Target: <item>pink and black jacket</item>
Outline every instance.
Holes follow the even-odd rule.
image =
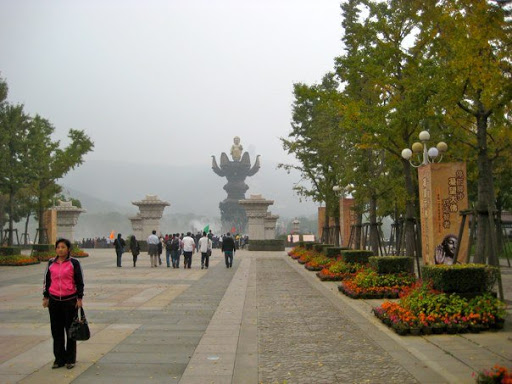
[[[69,257],[62,263],[55,262],[56,258],[53,258],[49,260],[44,279],[43,293],[44,297],[50,297],[55,300],[63,301],[75,298],[82,299],[84,290],[83,274],[80,262],[74,258]]]

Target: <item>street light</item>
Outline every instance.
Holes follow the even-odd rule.
[[[419,167],[430,163],[441,162],[443,154],[447,151],[448,145],[444,142],[440,142],[434,147],[427,149],[427,143],[430,139],[430,135],[428,131],[423,131],[419,133],[419,138],[421,142],[415,142],[412,146],[412,150],[408,148],[403,149],[401,153],[402,158],[409,161],[413,167]],[[411,159],[414,153],[417,157],[417,158],[420,163],[416,165]],[[420,154],[423,153],[423,159],[421,159]]]

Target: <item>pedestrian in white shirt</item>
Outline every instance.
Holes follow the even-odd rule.
[[[191,236],[191,232],[187,232],[187,234],[182,240],[183,245],[184,265],[185,270],[186,268],[190,269],[191,267],[192,255],[195,249],[195,242],[193,238]]]
[[[201,269],[205,269],[204,268],[208,269],[209,265],[209,256],[211,255],[212,247],[212,241],[207,237],[206,232],[203,232],[203,236],[199,239],[198,244],[198,248],[201,253]]]
[[[148,246],[148,253],[150,257],[151,267],[157,267],[158,265],[158,245],[160,242],[159,238],[156,235],[156,230],[153,230],[151,235],[149,236],[147,240]]]

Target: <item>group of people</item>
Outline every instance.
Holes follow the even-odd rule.
[[[147,238],[148,252],[151,267],[155,268],[162,264],[162,255],[165,248],[166,262],[167,267],[179,268],[181,255],[183,255],[183,267],[190,269],[194,252],[201,253],[201,269],[208,269],[209,265],[209,257],[211,256],[213,247],[213,234],[204,232],[195,236],[188,232],[185,234],[176,233],[158,237],[154,229],[151,235]],[[219,245],[225,257],[225,262],[227,269],[232,267],[234,253],[238,247],[235,238],[228,232],[225,236],[220,236]],[[126,242],[119,233],[114,242],[117,258],[117,267],[122,267],[122,256],[126,248]],[[133,258],[133,267],[135,267],[141,250],[139,242],[133,234],[129,241],[129,249]]]

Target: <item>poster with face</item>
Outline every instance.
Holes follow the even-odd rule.
[[[466,263],[469,236],[468,221],[464,230],[464,235],[459,245],[457,239],[462,218],[459,211],[466,210],[468,206],[466,170],[465,163],[440,163],[424,165],[418,168],[421,225],[422,239],[422,256],[425,264],[453,264],[456,249],[459,248],[457,263]]]

